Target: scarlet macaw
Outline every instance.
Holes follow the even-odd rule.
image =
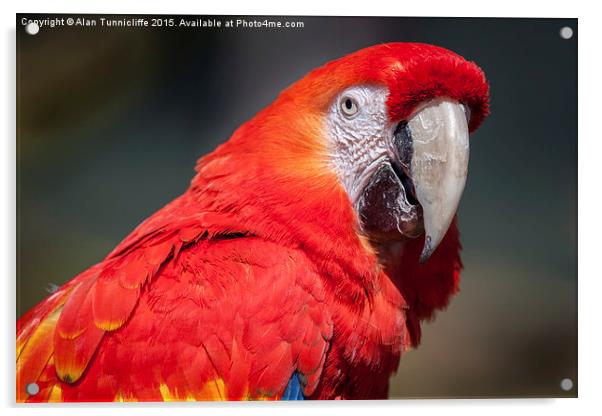
[[[389,376],[396,370],[402,353],[420,342],[420,322],[446,306],[450,295],[457,291],[461,264],[455,213],[465,183],[468,158],[468,132],[477,129],[488,113],[488,85],[480,68],[447,49],[424,44],[392,43],[366,48],[318,68],[282,92],[274,102],[236,130],[229,140],[199,160],[190,188],[140,225],[103,260],[82,273],[17,320],[17,401],[123,401],[280,399],[387,398]]]

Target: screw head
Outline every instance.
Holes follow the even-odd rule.
[[[36,383],[28,383],[26,387],[26,392],[30,395],[32,396],[38,394],[40,390],[39,385]]]
[[[562,38],[566,40],[571,39],[573,35],[573,31],[571,27],[565,26],[567,27],[562,27],[559,32],[561,37]]]
[[[39,31],[40,29],[38,24],[34,22],[29,22],[25,27],[25,31],[30,35],[36,35]]]
[[[569,378],[565,378],[561,380],[560,385],[561,389],[565,391],[569,391],[572,390],[573,386],[573,381]]]

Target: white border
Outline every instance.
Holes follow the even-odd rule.
[[[3,27],[1,78],[3,95],[0,126],[3,130],[0,193],[3,198],[0,227],[3,231],[0,262],[3,266],[2,283],[3,317],[0,347],[3,371],[0,380],[0,404],[8,408],[8,414],[57,415],[77,414],[104,415],[108,410],[122,414],[161,415],[165,412],[196,415],[234,413],[245,413],[258,415],[287,413],[294,414],[344,412],[351,415],[364,414],[374,407],[379,413],[394,414],[483,415],[504,415],[528,412],[534,414],[556,415],[600,413],[602,388],[601,346],[600,301],[602,294],[601,248],[597,236],[601,235],[601,192],[600,157],[602,150],[600,87],[600,14],[596,12],[595,2],[546,1],[529,3],[523,0],[507,0],[496,2],[455,0],[397,1],[372,0],[368,2],[334,1],[330,2],[306,0],[289,4],[279,1],[223,1],[207,3],[167,0],[162,2],[138,0],[134,1],[95,0],[79,1],[56,0],[52,2],[37,0],[11,4],[1,2]],[[15,407],[14,402],[15,191],[15,16],[17,12],[93,13],[236,14],[441,16],[508,17],[578,17],[579,63],[579,355],[579,399],[455,400],[326,403],[277,403],[181,405],[163,406],[143,404],[117,408],[108,405],[76,406]],[[555,70],[551,61],[550,70]]]

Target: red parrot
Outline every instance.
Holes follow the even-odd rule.
[[[458,290],[461,261],[455,214],[466,179],[469,147],[468,134],[480,125],[488,113],[488,84],[480,67],[441,47],[412,43],[388,43],[367,48],[320,66],[279,94],[275,101],[237,129],[229,140],[198,161],[189,189],[142,223],[103,260],[80,274],[17,320],[17,401],[137,401],[281,399],[386,399],[390,377],[396,370],[402,353],[420,342],[420,323],[448,304],[449,297]]]

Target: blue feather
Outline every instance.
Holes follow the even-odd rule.
[[[305,399],[302,392],[302,388],[299,379],[298,375],[295,371],[291,377],[283,394],[280,400],[303,400]]]

